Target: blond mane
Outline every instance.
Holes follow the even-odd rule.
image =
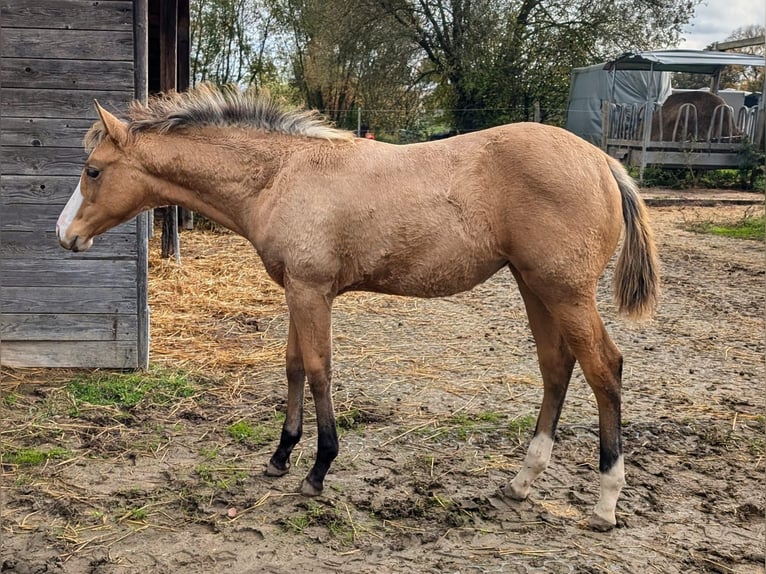
[[[202,84],[186,92],[170,92],[150,97],[146,105],[136,100],[131,103],[126,120],[131,135],[143,132],[165,133],[190,128],[215,127],[244,127],[266,132],[332,140],[348,140],[353,138],[353,133],[332,127],[318,112],[290,109],[285,107],[267,93],[249,89],[243,90],[235,86],[218,87],[208,84]],[[100,121],[95,123],[85,136],[84,145],[89,151],[95,148],[106,136],[105,128]]]

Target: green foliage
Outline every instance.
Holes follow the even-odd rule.
[[[688,228],[692,231],[739,239],[754,240],[763,242],[766,236],[766,229],[764,223],[764,216],[746,216],[739,220],[724,224],[720,223],[706,222],[698,223]]]
[[[508,431],[511,436],[516,437],[520,437],[534,428],[536,423],[537,417],[532,414],[522,415],[511,420],[508,425]]]
[[[246,472],[240,468],[235,467],[231,465],[213,465],[208,463],[204,463],[197,466],[195,470],[200,479],[209,487],[214,489],[227,490],[234,484],[241,484],[247,476]]]
[[[306,509],[303,513],[293,515],[281,521],[283,527],[287,530],[297,534],[303,534],[310,526],[322,526],[327,528],[333,538],[345,545],[353,544],[356,534],[354,526],[349,515],[333,507],[310,500],[301,505]]]
[[[280,413],[276,413],[272,421],[263,424],[253,425],[244,419],[232,424],[228,428],[229,435],[237,442],[241,444],[246,444],[255,447],[261,446],[270,443],[276,439],[284,421],[284,415]]]
[[[487,411],[479,413],[458,413],[448,418],[444,423],[439,425],[436,430],[430,427],[420,429],[416,434],[423,435],[428,439],[434,439],[442,437],[451,437],[463,441],[467,440],[476,435],[490,435],[501,432],[506,432],[507,415],[491,411]],[[508,422],[508,430],[511,432],[520,425],[526,427],[527,417],[519,417]],[[530,415],[533,425],[535,418]]]
[[[101,372],[71,381],[66,387],[67,392],[72,396],[76,403],[87,403],[93,405],[112,406],[123,409],[132,409],[142,402],[165,405],[179,398],[190,397],[197,391],[185,375],[179,373],[159,371],[129,373]]]
[[[18,395],[14,394],[15,393],[10,393],[2,398],[3,404],[4,402],[7,406],[11,407],[17,404],[18,400]]]
[[[68,450],[60,448],[53,448],[45,450],[39,448],[31,447],[29,448],[20,448],[10,450],[2,454],[2,462],[6,464],[29,466],[34,466],[42,464],[49,460],[65,458],[70,455]]]
[[[339,429],[352,430],[362,430],[364,426],[362,421],[363,415],[357,408],[352,408],[345,411],[338,412],[336,418],[336,424]]]
[[[766,154],[762,146],[760,147],[755,146],[749,139],[745,139],[742,143],[738,152],[739,164],[738,169],[740,186],[743,188],[756,189],[764,189],[764,177],[766,174]]]
[[[145,521],[148,516],[148,512],[146,507],[134,507],[127,510],[120,520],[127,520],[139,522]]]
[[[440,124],[463,132],[508,122],[533,119],[537,114],[544,123],[563,125],[572,67],[593,64],[624,51],[674,45],[700,0],[670,0],[660,3],[649,0],[576,0],[562,3],[554,0],[531,0],[526,2],[447,0],[366,0],[191,0],[192,71],[195,81],[232,82],[261,86],[320,110],[342,127],[356,129],[361,109],[361,123],[385,141],[410,141],[415,134],[422,140]]]
[[[689,189],[693,188],[712,189],[762,190],[764,186],[763,168],[762,164],[754,166],[736,169],[696,170],[685,168],[665,168],[653,165],[647,166],[644,171],[642,186],[647,187],[657,187],[675,189]],[[638,179],[638,169],[633,167],[629,171],[634,178]]]

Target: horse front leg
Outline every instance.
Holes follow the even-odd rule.
[[[315,405],[318,431],[316,460],[313,466],[301,484],[301,493],[307,496],[316,496],[322,493],[324,479],[339,450],[331,387],[331,370],[332,356],[331,309],[333,297],[331,289],[294,280],[286,280],[285,284],[287,301],[290,311],[301,353],[305,372]]]
[[[287,410],[279,444],[264,473],[268,476],[276,477],[285,475],[291,467],[290,456],[293,449],[300,440],[302,435],[304,393],[306,377],[298,334],[294,322],[290,316],[288,331],[288,337],[286,353],[286,374],[288,385]]]

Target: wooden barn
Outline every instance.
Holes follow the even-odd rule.
[[[93,99],[108,109],[121,113],[133,98],[145,99],[148,92],[188,86],[188,0],[0,0],[0,365],[12,367],[96,367],[130,369],[147,367],[149,354],[149,312],[147,302],[148,220],[147,213],[104,234],[89,252],[78,254],[59,248],[54,234],[58,215],[77,184],[86,156],[81,143],[86,130],[97,119]]]

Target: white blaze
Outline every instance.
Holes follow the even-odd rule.
[[[78,185],[58,218],[56,229],[57,237],[60,242],[69,244],[71,241],[68,236],[68,231],[83,201],[83,196],[80,189],[80,185],[78,181]]]

